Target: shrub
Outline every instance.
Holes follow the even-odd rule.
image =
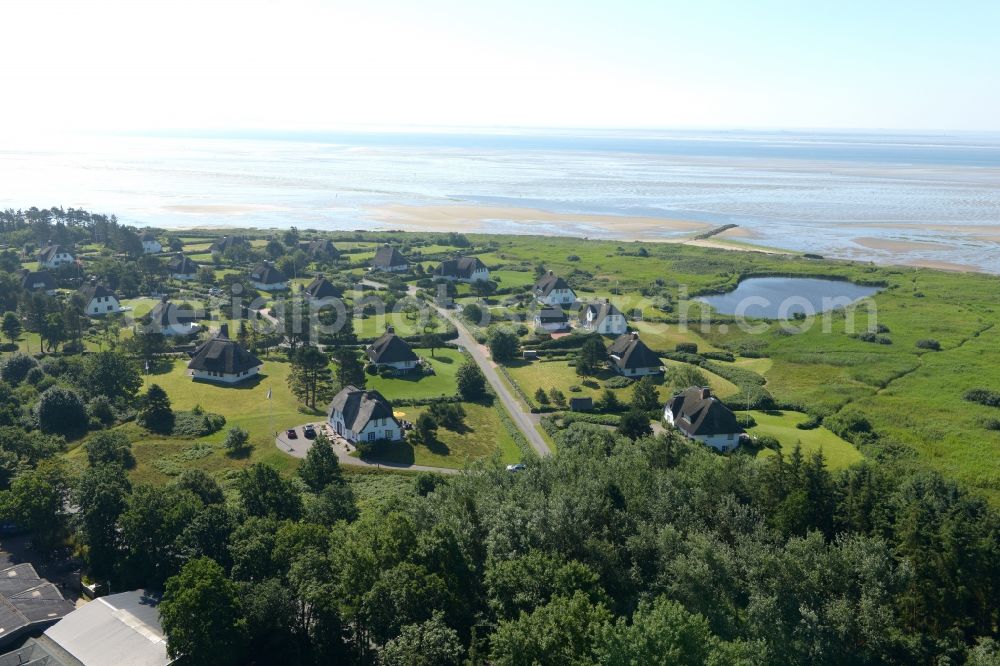
[[[378,372],[378,366],[373,363],[367,363],[364,368],[366,373],[370,375],[376,375]]]
[[[176,412],[172,434],[179,437],[187,437],[194,438],[206,436],[219,431],[225,426],[226,420],[224,416],[218,414],[208,413],[196,407],[198,411],[182,412]]]
[[[582,387],[578,385],[571,385],[568,387],[568,391],[575,393],[583,392],[582,391]]]
[[[830,416],[825,419],[826,426],[833,432],[839,436],[849,441],[855,442],[858,435],[871,433],[873,429],[866,417],[857,410],[846,409]]]
[[[814,429],[820,426],[822,421],[821,417],[814,415],[809,415],[806,421],[796,424],[796,428],[802,430],[809,430]]]
[[[571,254],[567,256],[567,261],[573,262],[577,262],[581,260],[580,259],[579,255]]]
[[[38,367],[38,361],[33,357],[23,353],[15,353],[7,358],[0,367],[0,379],[12,385],[16,385],[23,381],[31,370]]]
[[[223,443],[225,449],[231,453],[236,453],[245,450],[249,447],[249,433],[243,427],[235,426],[228,430]]]
[[[172,431],[174,424],[174,416],[168,394],[159,386],[153,383],[142,398],[137,416],[138,422],[151,431],[162,433],[168,433]]]
[[[876,331],[870,330],[859,334],[855,334],[853,337],[861,341],[871,343],[886,345],[892,344],[891,339],[883,335],[879,335]]]
[[[698,354],[698,345],[695,343],[686,342],[676,343],[675,349],[677,352],[693,354]]]
[[[599,384],[596,380],[590,379],[585,379],[581,382],[582,385],[592,389],[596,389],[599,388]]]
[[[604,387],[611,389],[619,389],[626,388],[632,384],[633,380],[630,378],[622,376],[616,376],[609,379],[604,382]]]
[[[110,464],[118,464],[126,468],[133,466],[135,461],[131,449],[131,443],[126,435],[120,432],[105,431],[97,434],[85,443],[85,447],[88,463],[93,467]]]
[[[989,418],[982,421],[982,425],[985,429],[993,431],[1000,431],[1000,419],[993,418]]]
[[[962,397],[967,401],[973,402],[991,407],[1000,407],[1000,393],[995,392],[988,389],[978,388],[974,388],[966,392]]]
[[[41,368],[36,366],[29,370],[25,377],[25,382],[33,386],[38,386],[45,380],[46,376],[44,372]]]
[[[761,435],[753,439],[756,447],[763,449],[780,450],[780,442],[772,436],[768,435]]]
[[[755,427],[757,423],[754,418],[750,413],[745,412],[741,413],[737,413],[736,416],[737,424],[741,427],[745,429]]]
[[[703,352],[702,356],[707,359],[729,362],[735,361],[735,356],[733,353],[725,351],[713,352]]]
[[[111,425],[116,420],[116,415],[113,407],[109,399],[105,396],[96,396],[87,404],[87,411],[89,418],[104,426]]]
[[[549,405],[549,397],[545,390],[541,387],[539,387],[534,394],[534,398],[536,402],[540,405]]]
[[[917,348],[935,351],[940,351],[941,347],[940,342],[934,339],[920,339],[915,342]]]
[[[455,402],[437,401],[432,403],[426,413],[430,415],[437,424],[449,430],[455,431],[460,430],[463,426],[466,413],[461,404]]]

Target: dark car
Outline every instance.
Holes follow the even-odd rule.
[[[298,437],[297,433],[295,429],[290,429],[286,431],[286,435],[288,439],[297,439]]]
[[[308,439],[315,439],[317,435],[315,428],[311,425],[308,425],[303,428],[303,432],[304,436]]]

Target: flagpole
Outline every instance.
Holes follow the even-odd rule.
[[[276,437],[277,433],[273,426],[274,421],[273,416],[272,390],[269,386],[266,396],[266,399],[268,403],[269,417],[269,421],[273,436]]]

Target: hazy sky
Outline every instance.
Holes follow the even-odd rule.
[[[814,127],[1000,130],[1000,1],[838,0],[609,0],[605,1],[487,0],[197,0],[0,0],[0,124],[8,133],[80,129],[265,128],[323,129],[353,125],[414,125],[596,127]]]

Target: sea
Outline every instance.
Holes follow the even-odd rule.
[[[338,230],[393,228],[392,220],[373,212],[395,204],[418,206],[466,205],[498,207],[485,228],[470,225],[468,230],[607,238],[624,237],[616,225],[629,216],[692,220],[715,226],[735,224],[739,230],[726,235],[742,243],[865,261],[946,265],[1000,273],[1000,134],[914,132],[634,130],[431,130],[308,132],[252,131],[64,135],[0,142],[0,208],[64,206],[114,214],[127,223],[168,228],[211,227],[260,227]],[[504,208],[536,209],[551,213],[601,216],[598,222],[504,220]],[[670,240],[692,232],[653,225],[641,232],[649,240]]]

